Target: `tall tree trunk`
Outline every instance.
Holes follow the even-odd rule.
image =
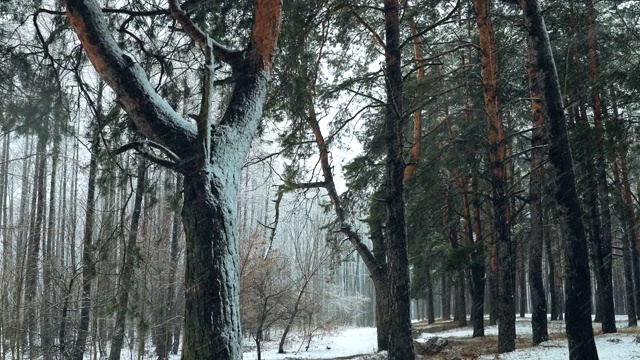
[[[519,317],[524,318],[527,311],[527,287],[526,274],[527,272],[525,254],[525,247],[521,246],[518,250],[518,258],[521,263],[521,267],[518,273],[519,303]]]
[[[226,163],[216,164],[216,171],[184,175],[184,198],[182,216],[187,242],[186,250],[185,299],[185,335],[184,349],[191,354],[183,359],[234,359],[242,357],[240,326],[237,303],[239,290],[238,259],[235,194],[237,174],[225,168]],[[213,175],[223,173],[223,178]],[[207,199],[218,199],[211,202]]]
[[[489,13],[490,6],[488,0],[473,0],[479,33],[479,43],[482,68],[481,73],[484,90],[484,101],[489,133],[489,163],[492,192],[492,201],[494,212],[494,227],[498,248],[499,280],[498,317],[498,352],[503,353],[515,350],[515,283],[515,268],[509,224],[509,205],[507,201],[506,186],[507,173],[505,164],[506,150],[505,136],[498,93],[498,75],[495,40],[492,23]]]
[[[434,304],[433,283],[432,277],[431,270],[429,266],[425,266],[424,272],[425,270],[426,294],[426,300],[425,298],[426,306],[426,311],[427,321],[429,325],[435,322]]]
[[[555,259],[553,255],[551,240],[551,236],[547,234],[544,235],[545,249],[547,261],[548,273],[548,286],[549,290],[550,310],[550,320],[554,321],[558,320],[559,307],[558,304],[559,303],[558,296],[556,290]]]
[[[125,330],[126,315],[129,311],[128,303],[131,290],[133,286],[134,272],[134,267],[138,253],[137,248],[137,243],[139,223],[142,211],[142,203],[145,191],[146,173],[146,163],[141,159],[138,165],[134,204],[129,231],[123,254],[124,259],[120,276],[119,284],[117,292],[117,305],[114,328],[111,338],[111,346],[109,356],[109,360],[120,360],[124,340]]]
[[[633,197],[630,186],[629,173],[627,161],[627,149],[624,144],[617,153],[620,164],[619,166],[621,178],[621,188],[625,210],[623,218],[627,221],[627,225],[629,229],[629,246],[633,276],[634,286],[634,293],[636,314],[640,314],[640,259],[638,255],[640,251],[640,230],[637,219]],[[624,139],[623,143],[628,140]]]
[[[616,333],[614,301],[613,296],[613,278],[612,235],[608,185],[606,172],[604,146],[603,107],[599,82],[596,29],[596,15],[593,0],[585,0],[587,13],[589,65],[589,72],[591,80],[591,92],[594,112],[595,138],[595,163],[597,178],[597,188],[601,211],[602,237],[598,248],[599,265],[596,271],[600,287],[597,294],[602,314],[602,327],[603,333]]]
[[[36,314],[37,314],[37,304],[36,293],[39,275],[39,264],[41,245],[44,229],[45,215],[46,203],[45,205],[46,191],[45,179],[46,177],[46,136],[40,134],[38,137],[35,175],[34,179],[36,204],[31,210],[33,215],[28,238],[28,245],[26,265],[25,298],[24,304],[25,308],[25,322],[23,329],[28,334],[29,358],[36,358],[36,347],[39,342]]]
[[[388,358],[392,360],[411,360],[415,358],[411,328],[409,282],[409,270],[405,218],[405,210],[403,177],[405,168],[403,146],[403,122],[404,118],[403,97],[403,84],[401,66],[399,0],[384,0],[385,33],[385,56],[386,74],[385,79],[387,96],[387,100],[385,108],[387,157],[386,162],[386,195],[385,204],[387,215],[386,224],[387,230],[385,239],[387,254],[389,293],[389,306],[393,314],[390,323]]]
[[[93,257],[93,234],[95,218],[95,195],[98,166],[99,136],[101,123],[100,120],[101,113],[102,91],[100,91],[98,96],[96,114],[98,118],[94,125],[91,144],[91,153],[87,189],[87,202],[85,212],[85,228],[83,238],[82,273],[82,279],[80,305],[80,316],[77,330],[77,334],[71,354],[71,360],[83,360],[89,328],[91,309],[91,295],[92,283],[96,273],[95,264]]]
[[[622,245],[625,286],[626,313],[627,313],[629,326],[637,326],[636,298],[635,285],[635,280],[638,276],[634,276],[635,265],[638,261],[632,258],[632,224],[629,215],[629,208],[626,203],[624,192],[616,155],[613,155],[611,161],[614,180],[614,188],[617,195],[617,199],[614,203],[622,218],[624,230],[621,241]],[[612,91],[612,107],[614,115],[614,122],[616,133],[616,152],[626,151],[625,143],[626,139],[618,113],[616,97],[614,91]]]
[[[555,198],[564,241],[567,286],[565,297],[566,324],[570,359],[580,360],[599,359],[594,341],[591,319],[591,294],[587,244],[582,221],[582,215],[575,186],[575,178],[573,170],[573,162],[569,145],[566,122],[554,58],[538,0],[521,0],[529,36],[535,56],[536,78],[540,85],[542,97],[543,108],[549,122],[549,158],[555,171]]]
[[[170,259],[170,275],[171,279],[167,289],[168,311],[168,316],[172,318],[179,318],[178,305],[178,283],[179,279],[177,275],[180,245],[179,243],[180,237],[178,205],[172,209],[173,216],[171,236]],[[167,335],[168,346],[172,355],[177,355],[180,340],[180,323],[173,320],[167,325],[171,328],[169,335]],[[175,184],[175,193],[177,199],[180,196],[183,186],[182,176],[177,174]]]
[[[465,281],[465,269],[461,268],[462,264],[454,264],[457,265],[450,270],[454,277],[450,287],[452,287],[454,292],[454,321],[458,321],[458,326],[461,327],[467,326],[466,318],[465,289],[464,283]],[[456,226],[458,222],[452,202],[451,193],[451,180],[447,175],[445,186],[445,205],[443,208],[443,222],[444,238],[448,240],[452,249],[456,252],[460,247]]]
[[[442,314],[443,320],[451,320],[451,311],[450,307],[451,301],[451,288],[448,280],[447,273],[443,271],[441,275],[441,300]]]
[[[2,152],[0,158],[0,225],[2,237],[2,266],[0,269],[0,281],[4,284],[10,284],[10,275],[13,266],[11,259],[13,258],[9,244],[8,219],[9,205],[11,204],[9,192],[8,178],[9,162],[9,148],[11,133],[0,127],[4,135],[2,146]],[[2,316],[0,323],[0,357],[5,358],[8,351],[9,333],[7,329],[9,325],[9,316]],[[9,290],[7,285],[0,288],[0,312],[3,314],[9,314]]]
[[[473,326],[473,337],[479,337],[484,336],[484,313],[485,291],[485,261],[483,237],[482,233],[480,212],[481,214],[477,175],[475,168],[471,178],[471,188],[473,195],[472,203],[474,216],[474,220],[475,242],[472,249],[470,269],[471,275],[471,290],[472,304],[471,319]]]
[[[543,219],[542,184],[544,180],[543,163],[545,139],[544,118],[539,85],[535,79],[534,55],[529,42],[529,59],[528,70],[532,103],[532,117],[534,129],[532,135],[532,157],[529,190],[529,198],[531,225],[529,256],[529,272],[532,309],[532,341],[534,345],[549,340],[547,322],[547,305],[543,282],[543,270],[542,263],[544,238]],[[553,287],[554,283],[550,282],[549,287]],[[552,261],[549,256],[548,261]]]
[[[43,258],[43,294],[44,296],[42,308],[42,344],[44,360],[49,360],[53,358],[54,350],[54,343],[53,312],[54,304],[57,303],[57,289],[52,285],[53,271],[56,259],[54,251],[56,240],[56,222],[57,218],[56,213],[57,176],[60,138],[59,129],[59,119],[54,116],[53,133],[53,145],[51,163],[51,169],[49,195],[48,219],[46,241]]]

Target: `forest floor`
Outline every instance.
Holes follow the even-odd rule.
[[[420,358],[441,360],[466,359],[479,359],[483,360],[498,359],[502,360],[569,359],[563,321],[549,321],[550,340],[538,346],[531,346],[531,323],[529,317],[517,319],[516,325],[517,329],[516,351],[508,354],[496,355],[497,343],[497,326],[485,326],[485,338],[472,338],[472,327],[457,327],[454,321],[439,321],[429,325],[424,322],[417,322],[413,324],[414,337],[417,343],[424,343],[431,339],[439,338],[446,340],[446,344],[437,354],[425,355]],[[344,328],[328,334],[316,336],[311,343],[309,349],[305,351],[302,340],[294,337],[287,343],[291,352],[284,354],[277,354],[277,341],[267,341],[263,343],[262,360],[321,359],[344,359],[365,360],[384,359],[386,354],[376,353],[376,328]],[[599,324],[593,323],[600,360],[613,360],[640,359],[640,328],[626,328],[626,316],[617,316],[618,333],[602,335]],[[244,359],[249,360],[257,359],[254,345],[251,352],[244,352]]]

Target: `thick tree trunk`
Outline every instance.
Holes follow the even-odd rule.
[[[591,294],[587,244],[582,221],[582,215],[575,186],[575,179],[570,147],[568,142],[566,122],[554,59],[538,0],[521,0],[529,36],[535,56],[536,78],[541,88],[543,108],[549,122],[549,158],[555,171],[555,196],[558,214],[563,231],[567,285],[566,292],[566,324],[570,358],[583,360],[598,359],[598,355],[594,340],[591,319]]]
[[[494,213],[494,227],[498,250],[499,277],[498,320],[498,352],[503,353],[515,350],[515,259],[512,247],[509,222],[509,207],[506,191],[506,179],[507,175],[505,163],[506,151],[505,136],[498,93],[498,75],[495,40],[492,23],[489,13],[489,0],[474,0],[474,5],[479,35],[479,43],[482,68],[481,73],[484,90],[484,101],[489,133],[489,162],[492,193],[492,202]]]
[[[120,277],[120,283],[118,287],[117,298],[117,305],[114,328],[111,340],[111,346],[109,356],[109,360],[119,360],[124,342],[126,315],[129,311],[128,306],[129,297],[133,286],[134,274],[134,265],[136,261],[137,251],[137,242],[139,223],[142,211],[142,203],[145,190],[146,164],[141,159],[138,165],[136,190],[135,191],[134,205],[129,232],[124,252],[124,260]]]
[[[238,251],[236,221],[236,191],[239,168],[222,162],[214,169],[184,176],[184,201],[182,216],[186,237],[185,307],[184,360],[225,359],[238,359],[242,356],[239,314],[239,296]]]

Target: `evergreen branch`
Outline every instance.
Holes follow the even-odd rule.
[[[460,0],[457,0],[456,4],[452,10],[443,18],[431,25],[413,35],[409,37],[403,42],[400,44],[399,48],[402,49],[409,43],[413,41],[414,39],[418,38],[428,32],[443,24],[449,20],[456,13],[460,7],[462,3]]]
[[[385,48],[385,43],[384,41],[378,33],[359,15],[351,5],[347,5],[352,13],[358,21],[360,23],[370,32],[378,44],[382,46],[382,48]]]

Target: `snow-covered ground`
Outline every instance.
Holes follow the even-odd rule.
[[[366,328],[346,328],[337,331],[333,334],[315,337],[309,347],[308,351],[305,351],[306,342],[298,341],[290,341],[287,349],[289,352],[285,354],[277,354],[277,342],[265,342],[262,346],[267,348],[262,351],[262,359],[266,360],[287,359],[334,359],[340,357],[350,356],[363,354],[374,354],[377,348],[376,343],[376,329],[368,327]],[[254,352],[244,352],[243,359],[248,360],[256,360],[258,355]]]
[[[637,334],[609,334],[607,335],[600,335],[595,338],[600,360],[623,360],[640,359],[640,343],[636,342]],[[541,344],[536,347],[516,350],[515,352],[500,355],[499,360],[540,360],[569,359],[568,345],[566,340],[553,341],[553,340]],[[478,358],[484,360],[491,360],[498,358],[494,355],[488,355]]]
[[[289,354],[277,354],[277,342],[267,342],[263,343],[262,359],[269,360],[300,359],[332,359],[374,354],[376,349],[376,328],[344,328],[332,334],[314,338],[308,351],[305,351],[304,346],[300,346],[301,342],[294,340],[289,343]],[[596,337],[596,345],[598,349],[600,360],[615,360],[640,359],[640,330],[631,332],[623,331],[617,334],[600,335]],[[535,347],[520,349],[512,353],[500,355],[499,360],[530,360],[534,359],[543,360],[568,359],[567,340],[552,340]],[[433,336],[462,339],[472,337],[472,327],[430,333],[423,332],[417,340],[424,341]],[[516,331],[519,336],[526,336],[531,334],[530,318],[518,318],[516,324]],[[553,333],[564,333],[564,323],[560,321],[549,322],[549,330]],[[497,335],[497,326],[486,326],[485,335]],[[619,329],[624,329],[626,325],[626,317],[622,316],[617,318],[617,325]],[[244,359],[251,360],[257,359],[257,355],[254,351],[244,353]],[[483,360],[497,359],[496,355],[488,355],[478,358]],[[598,329],[599,325],[594,323],[594,328]]]

